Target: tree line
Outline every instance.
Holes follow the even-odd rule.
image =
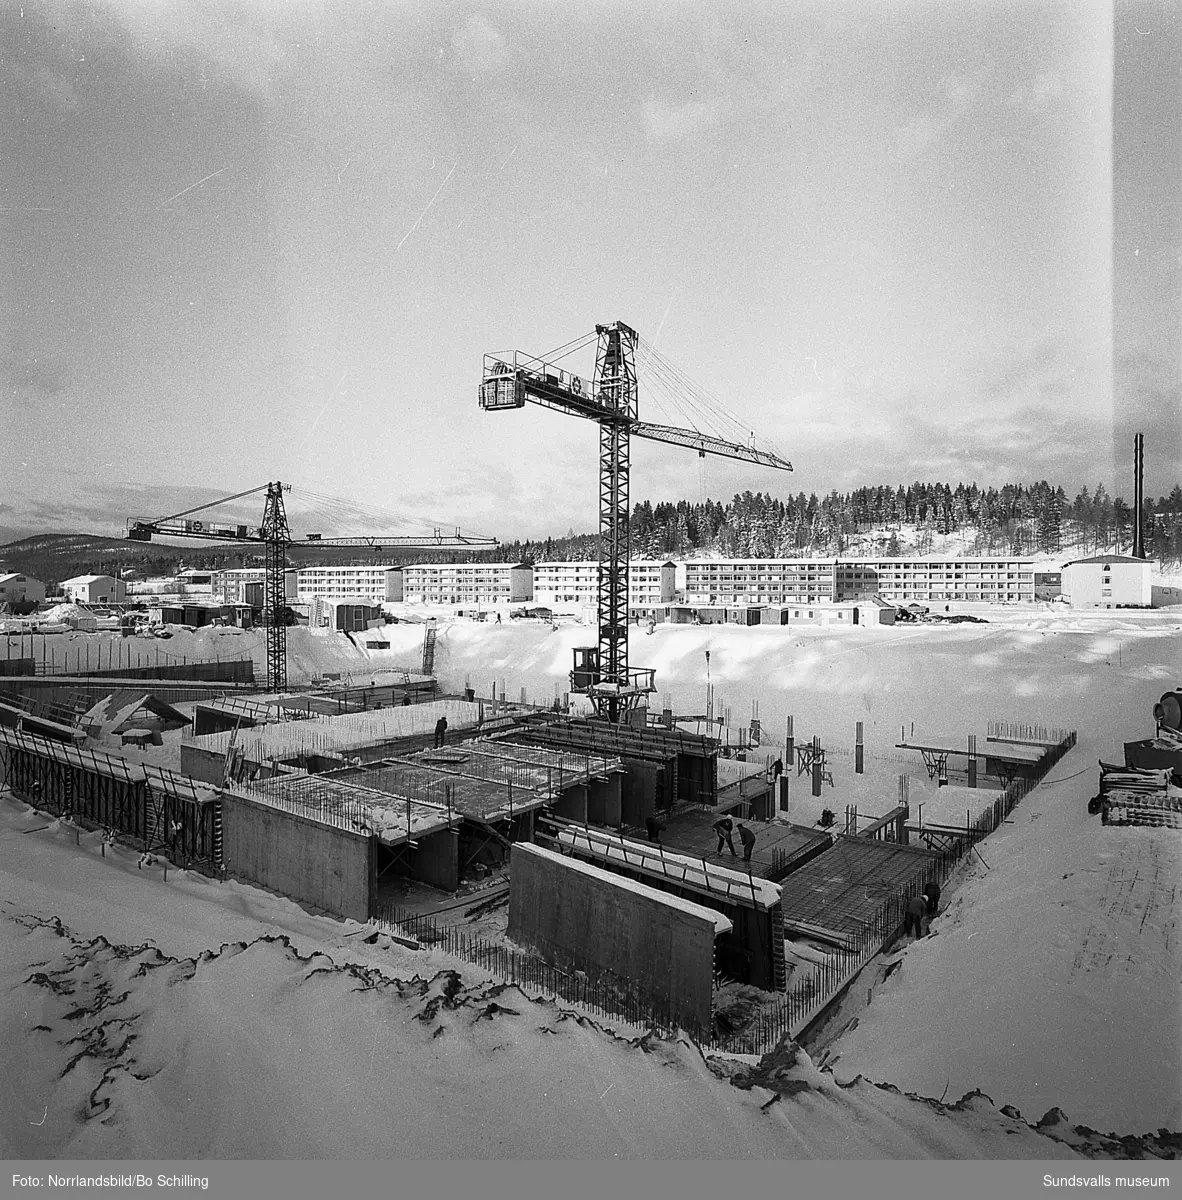
[[[856,545],[858,554],[893,556],[904,553],[904,539],[919,553],[931,552],[936,535],[967,534],[966,554],[985,557],[1001,555],[1129,553],[1133,547],[1134,512],[1122,497],[1112,497],[1102,483],[1091,489],[1085,485],[1071,500],[1061,487],[1042,481],[1030,485],[1006,484],[1000,488],[915,482],[910,485],[865,487],[850,492],[779,497],[759,492],[736,493],[730,501],[637,503],[629,520],[633,555],[640,558],[683,557],[702,551],[732,558],[783,558],[840,555]],[[1145,502],[1142,516],[1147,557],[1167,564],[1182,561],[1182,485],[1175,485],[1169,495]],[[567,537],[509,542],[478,556],[487,561],[571,561],[597,558],[599,535],[571,533]]]

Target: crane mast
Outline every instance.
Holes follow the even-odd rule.
[[[288,550],[295,543],[286,514],[282,494],[292,486],[276,481],[175,515],[150,520],[134,519],[128,522],[127,537],[132,540],[151,541],[153,536],[175,537],[263,544],[265,548],[264,595],[264,622],[266,630],[267,684],[269,692],[287,691],[287,627],[289,616],[285,592],[285,574]],[[464,535],[457,529],[454,538],[436,531],[429,537],[392,536],[363,536],[323,538],[318,534],[307,534],[306,544],[321,547],[367,546],[381,551],[384,546],[404,548],[457,549],[493,548],[499,544],[496,539]],[[261,526],[253,526],[184,519],[195,513],[262,491],[266,494]]]
[[[597,342],[594,375],[590,383],[552,363],[516,351],[503,355],[486,355],[479,393],[480,407],[491,412],[524,407],[527,401],[557,411],[597,421],[600,427],[599,546],[597,603],[598,645],[575,649],[571,690],[588,695],[599,714],[616,723],[654,689],[654,671],[629,667],[627,631],[630,545],[629,519],[630,440],[633,435],[694,449],[702,456],[711,454],[791,471],[791,464],[777,455],[697,431],[640,422],[635,358],[638,334],[621,321],[595,327]]]
[[[285,573],[287,551],[291,541],[291,537],[282,497],[283,487],[280,482],[268,483],[263,518],[260,531],[265,543],[264,609],[266,616],[266,641],[268,690],[275,692],[285,692],[287,688],[287,616],[285,602]]]
[[[642,693],[640,683],[629,674],[627,625],[628,605],[630,426],[636,420],[638,393],[635,360],[635,331],[619,322],[610,326],[597,326],[598,343],[594,391],[606,414],[600,418],[600,525],[597,602],[598,632],[598,663],[600,682],[620,688],[619,694],[602,693],[602,707],[611,721],[618,721],[622,709],[635,704]],[[644,682],[651,685],[651,675]]]

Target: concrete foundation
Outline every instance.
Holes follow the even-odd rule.
[[[718,914],[537,846],[518,844],[512,851],[509,936],[565,967],[627,980],[644,999],[684,1025],[710,1027],[715,937],[731,923]]]
[[[363,922],[369,919],[370,900],[372,837],[342,830],[233,795],[222,797],[223,859],[229,876],[252,882],[333,914]]]

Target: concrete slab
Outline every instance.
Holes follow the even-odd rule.
[[[787,823],[750,821],[746,823],[756,837],[750,864],[752,875],[777,882],[831,845],[832,837],[823,831]],[[736,828],[731,835],[737,854],[733,857],[725,847],[722,854],[717,853],[718,838],[712,827],[720,813],[702,810],[676,813],[662,817],[668,826],[661,834],[661,841],[672,850],[718,866],[736,869],[736,864],[742,864],[742,845]]]

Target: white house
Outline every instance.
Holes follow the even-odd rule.
[[[127,592],[125,583],[121,580],[107,575],[85,575],[62,581],[61,588],[68,599],[77,603],[96,604],[122,603],[126,600]]]
[[[43,583],[25,574],[0,572],[0,604],[29,601],[40,602],[45,599],[45,588]]]
[[[1147,608],[1152,602],[1151,572],[1152,564],[1149,560],[1119,555],[1101,555],[1065,563],[1062,569],[1062,593],[1073,607],[1113,608],[1134,606]]]

